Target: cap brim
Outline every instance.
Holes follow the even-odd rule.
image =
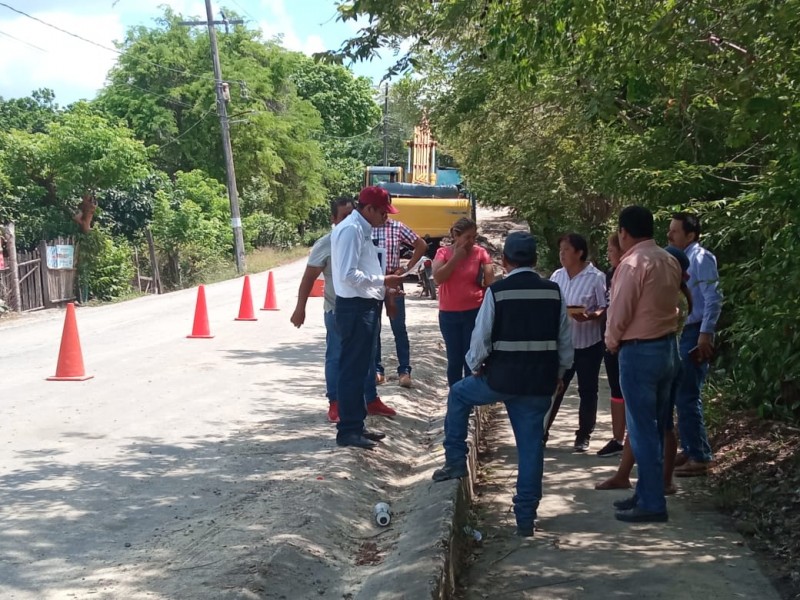
[[[390,214],[397,214],[400,212],[397,208],[390,204],[390,205],[387,206],[387,212]]]

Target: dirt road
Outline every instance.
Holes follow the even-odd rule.
[[[274,270],[280,312],[258,312],[259,322],[235,322],[241,290],[240,279],[207,287],[213,340],[187,340],[196,298],[194,290],[77,311],[86,369],[96,378],[82,383],[45,382],[54,371],[64,313],[52,310],[0,324],[0,598],[19,600],[94,599],[248,599],[252,598],[417,599],[430,597],[444,568],[458,482],[431,483],[430,474],[440,464],[445,370],[435,303],[410,294],[407,309],[416,387],[404,391],[392,379],[378,392],[401,413],[395,420],[371,420],[370,427],[387,431],[388,438],[376,452],[335,448],[332,426],[326,422],[323,376],[324,336],[321,299],[310,300],[307,325],[298,331],[289,322],[303,262]],[[545,496],[541,506],[542,531],[530,542],[514,538],[508,512],[515,473],[513,446],[508,429],[497,429],[491,442],[496,451],[484,475],[493,487],[485,489],[477,511],[484,540],[469,578],[468,598],[574,598],[614,596],[662,598],[775,598],[771,588],[743,544],[705,504],[698,509],[685,492],[670,500],[671,522],[664,526],[623,526],[613,521],[610,506],[614,493],[593,491],[590,484],[613,469],[613,463],[568,452],[575,416],[568,400],[547,449]],[[382,530],[372,523],[372,505],[387,500],[395,511],[391,527]],[[264,298],[265,275],[253,279],[256,305]],[[502,214],[489,225],[496,232],[508,227]],[[389,327],[384,326],[384,348],[392,348]],[[600,428],[609,427],[603,409]]]
[[[194,289],[97,308],[79,308],[78,321],[86,369],[96,378],[82,383],[44,381],[54,373],[64,313],[49,311],[0,324],[0,363],[3,372],[0,408],[0,596],[5,599],[40,600],[63,598],[342,598],[355,597],[395,546],[403,526],[408,490],[429,475],[428,465],[416,470],[419,460],[429,458],[431,417],[442,412],[441,385],[444,366],[435,361],[439,339],[435,303],[410,295],[409,331],[416,348],[415,389],[403,390],[392,379],[378,391],[401,415],[396,419],[371,422],[390,436],[378,452],[335,448],[333,426],[326,422],[323,373],[324,335],[321,299],[310,299],[307,324],[299,332],[289,322],[303,261],[274,270],[280,312],[258,312],[258,322],[235,322],[242,286],[240,279],[209,286],[207,292],[213,340],[188,340],[195,300]],[[391,530],[379,530],[371,522],[371,508],[378,501],[389,501],[397,513]],[[266,276],[253,278],[256,307],[263,301]]]

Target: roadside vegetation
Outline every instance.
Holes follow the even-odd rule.
[[[34,90],[28,98],[0,98],[0,224],[15,221],[18,250],[25,250],[60,235],[73,235],[78,239],[79,289],[82,300],[112,301],[131,294],[137,265],[142,276],[153,274],[146,234],[151,233],[164,290],[177,289],[233,275],[233,242],[208,37],[206,30],[179,25],[185,17],[167,9],[153,25],[130,28],[119,45],[120,55],[98,97],[62,107],[50,89]],[[379,163],[383,155],[380,94],[368,79],[356,77],[343,66],[318,63],[302,54],[284,49],[277,40],[262,39],[260,32],[242,25],[218,33],[222,71],[230,96],[228,107],[249,272],[274,265],[275,260],[299,255],[329,228],[328,199],[358,193],[365,165]],[[405,142],[415,124],[402,121],[395,109],[388,125],[390,158],[395,162],[405,162]]]
[[[512,207],[544,242],[544,267],[557,263],[557,238],[571,229],[590,239],[601,264],[605,236],[613,230],[620,207],[634,203],[646,205],[660,215],[663,236],[671,212],[678,209],[699,213],[704,225],[703,243],[718,257],[725,300],[718,358],[707,391],[718,442],[718,483],[728,509],[752,513],[757,532],[798,582],[798,461],[785,450],[797,446],[800,403],[800,266],[795,258],[800,232],[800,6],[797,1],[710,0],[642,2],[593,0],[538,2],[530,0],[425,2],[418,0],[354,0],[340,3],[342,19],[370,18],[369,25],[330,58],[367,57],[379,46],[410,43],[410,52],[397,63],[398,71],[411,66],[417,71],[409,95],[430,117],[435,136],[458,163],[470,187],[486,203]],[[753,460],[733,459],[751,452]]]

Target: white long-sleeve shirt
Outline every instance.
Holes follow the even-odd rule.
[[[358,211],[354,211],[335,227],[331,235],[331,258],[333,286],[337,296],[347,298],[359,297],[368,299],[383,300],[385,292],[384,281],[384,270],[381,266],[378,250],[372,242],[372,227]]]

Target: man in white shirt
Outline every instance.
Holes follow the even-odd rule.
[[[305,323],[307,302],[315,282],[321,273],[324,277],[324,321],[326,329],[325,375],[326,393],[329,403],[327,417],[329,422],[335,423],[339,422],[337,396],[341,342],[335,324],[335,293],[332,279],[331,258],[331,232],[319,239],[313,246],[299,287],[296,307],[290,319],[295,326],[299,328]],[[371,368],[365,379],[364,388],[364,397],[369,415],[385,416],[390,417],[396,415],[396,411],[383,403],[377,392],[375,375]],[[331,218],[335,227],[355,210],[355,199],[350,197],[339,197],[331,202]]]
[[[388,192],[382,188],[371,186],[363,189],[359,195],[358,207],[335,228],[331,236],[331,257],[333,286],[336,293],[335,317],[336,327],[341,338],[341,349],[337,390],[339,409],[339,422],[337,426],[337,445],[370,449],[375,447],[377,441],[385,437],[383,433],[365,430],[364,422],[367,412],[363,396],[363,381],[374,355],[380,307],[387,289],[394,290],[402,283],[402,276],[384,274],[377,250],[372,241],[372,228],[384,225],[389,214],[398,214],[397,209],[392,206]]]

